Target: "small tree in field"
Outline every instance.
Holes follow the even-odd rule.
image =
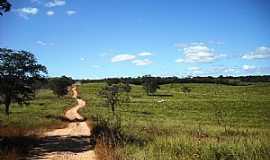
[[[47,71],[46,67],[37,63],[37,61],[35,57],[32,53],[24,51],[16,51],[9,49],[0,48],[0,97],[1,103],[5,104],[5,113],[9,116],[9,110],[11,102],[16,102],[20,104],[27,104],[28,100],[30,100],[34,97],[35,89],[34,85],[37,80],[42,78],[46,75]]]
[[[157,89],[158,89],[160,88],[158,84],[158,82],[154,77],[148,76],[144,76],[143,79],[143,84],[142,84],[145,91],[146,91],[147,95],[151,95],[157,91]]]
[[[114,115],[115,115],[115,108],[125,102],[127,102],[129,101],[129,97],[128,93],[130,90],[129,88],[127,91],[126,85],[122,83],[118,83],[120,84],[116,84],[108,85],[108,84],[104,87],[102,89],[98,94],[99,96],[103,97],[105,101],[105,105],[108,107],[110,107]]]
[[[185,95],[191,92],[191,88],[187,87],[188,86],[183,86],[181,89],[181,90]]]
[[[68,94],[68,87],[72,85],[75,82],[72,80],[73,79],[65,76],[63,76],[59,78],[53,78],[49,80],[49,84],[50,88],[53,92],[53,93],[59,97],[60,97],[64,96]]]

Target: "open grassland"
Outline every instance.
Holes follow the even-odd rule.
[[[7,127],[17,128],[34,129],[48,128],[61,125],[63,122],[60,117],[64,115],[64,111],[72,106],[76,104],[75,100],[68,96],[63,98],[59,98],[53,94],[51,90],[44,90],[46,89],[38,91],[35,100],[31,101],[29,105],[25,105],[11,104],[11,113],[9,117],[4,114],[4,106],[0,104],[0,128]]]
[[[113,149],[107,146],[108,150],[101,144],[97,144],[102,152],[114,152],[100,157],[106,159],[139,159],[156,160],[201,159],[232,160],[236,159],[257,160],[259,159],[270,160],[270,83],[258,83],[257,84],[246,86],[234,86],[211,84],[172,84],[162,85],[155,96],[147,96],[141,86],[137,86],[133,85],[130,95],[131,101],[122,105],[116,109],[117,114],[121,117],[121,133],[128,137],[122,144]],[[112,115],[109,108],[104,107],[103,100],[96,95],[104,84],[102,83],[83,84],[80,88],[81,96],[87,103],[87,107],[81,110],[81,114],[94,120],[108,118]],[[191,93],[185,94],[180,91],[182,86],[187,86],[191,88]]]
[[[29,105],[25,105],[21,106],[16,104],[11,104],[11,113],[8,117],[4,113],[4,106],[0,104],[0,159],[6,159],[11,160],[21,158],[27,154],[33,144],[34,145],[36,142],[36,136],[48,129],[59,128],[64,127],[64,111],[74,105],[77,102],[69,96],[63,98],[59,98],[53,94],[51,90],[40,90],[37,94],[35,100],[31,101]]]

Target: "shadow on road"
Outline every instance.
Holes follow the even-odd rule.
[[[95,146],[91,145],[90,138],[89,136],[76,136],[72,137],[64,136],[49,136],[51,137],[41,138],[39,141],[38,145],[34,146],[32,150],[32,152],[30,152],[29,156],[30,157],[26,159],[38,159],[43,157],[44,155],[49,154],[55,152],[59,153],[64,152],[78,153],[94,149],[94,147]]]

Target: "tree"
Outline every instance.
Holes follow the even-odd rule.
[[[7,12],[10,11],[12,5],[6,0],[0,0],[0,14],[2,17],[3,13],[1,11]]]
[[[5,111],[8,116],[9,114],[9,109],[11,102],[16,102],[20,104],[27,104],[29,100],[35,97],[35,88],[33,85],[35,81],[44,77],[47,73],[46,67],[42,65],[37,63],[37,60],[33,54],[29,52],[25,51],[17,51],[10,49],[0,48],[0,96],[1,101],[5,106]]]
[[[49,84],[50,88],[53,92],[53,93],[59,97],[61,97],[65,95],[67,95],[68,91],[68,87],[72,85],[75,82],[72,80],[73,79],[65,76],[63,76],[59,78],[53,78],[49,80]]]
[[[111,108],[112,111],[115,116],[115,110],[116,106],[120,105],[125,102],[127,102],[129,101],[129,97],[128,93],[130,90],[131,89],[127,90],[126,85],[127,84],[120,83],[118,84],[114,84],[110,85],[106,84],[106,86],[101,89],[103,90],[99,91],[98,95],[104,98],[105,100],[105,105]]]
[[[142,84],[145,91],[146,91],[147,95],[151,95],[156,92],[156,90],[160,88],[158,84],[158,80],[157,82],[156,78],[149,76],[151,75],[145,75],[147,76],[143,76],[143,84]]]

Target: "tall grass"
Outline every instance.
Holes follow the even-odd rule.
[[[99,160],[109,160],[113,159],[115,160],[119,160],[124,158],[124,155],[122,155],[119,149],[124,147],[127,145],[131,144],[140,145],[144,145],[146,139],[142,139],[131,133],[129,133],[125,132],[123,127],[121,123],[121,117],[118,117],[114,115],[113,116],[109,116],[105,117],[99,116],[93,118],[94,122],[93,129],[92,127],[91,134],[91,139],[95,145],[95,149]]]
[[[106,118],[98,116],[95,118],[95,122],[93,127],[91,131],[91,139],[95,145],[96,154],[98,155],[98,159],[101,160],[112,160],[110,159],[118,160],[122,159],[120,155],[117,152],[117,147],[123,144],[124,140],[121,127],[121,121],[117,120],[113,118]]]

